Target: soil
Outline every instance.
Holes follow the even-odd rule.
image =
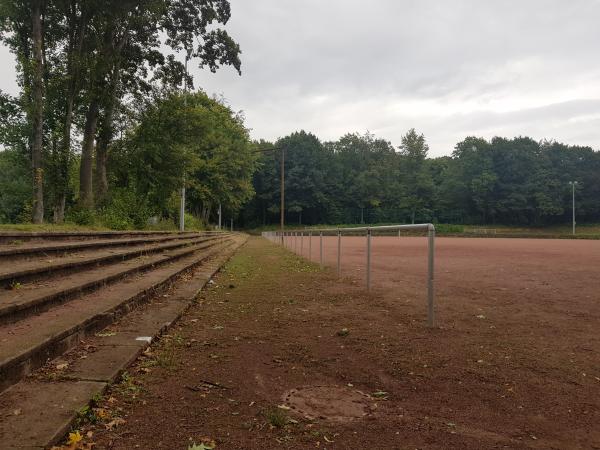
[[[342,249],[343,280],[332,270],[324,270],[261,238],[251,238],[174,328],[133,366],[120,384],[114,386],[98,404],[97,424],[80,427],[86,442],[94,441],[97,449],[186,449],[193,442],[218,449],[579,449],[600,449],[600,281],[596,272],[600,264],[600,241],[497,239],[436,239],[436,328],[426,328],[425,313],[426,239],[415,237],[378,237],[373,239],[373,291],[368,295],[364,288],[365,238],[344,238]],[[327,238],[325,245],[326,264],[335,265],[337,250],[335,238]],[[311,248],[314,261],[318,253],[318,240],[314,237]]]

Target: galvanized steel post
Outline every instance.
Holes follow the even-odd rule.
[[[434,327],[435,320],[434,299],[434,261],[435,253],[434,255],[435,241],[435,227],[431,223],[428,227],[428,254],[429,252],[428,261],[428,327]]]
[[[371,230],[369,227],[367,230],[367,264],[366,273],[367,291],[371,291]]]
[[[303,232],[299,233],[301,234],[300,245],[300,256],[304,255],[303,254],[303,238],[304,234]]]
[[[320,235],[320,266],[322,270],[324,265],[323,260],[323,233],[321,230]]]
[[[338,276],[341,276],[341,232],[338,228],[338,233],[337,231],[338,236],[338,240],[337,259],[337,270]]]
[[[309,262],[311,259],[312,241],[312,232],[309,232],[308,239],[309,237],[309,245],[308,256]]]

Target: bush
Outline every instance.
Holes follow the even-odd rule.
[[[152,212],[149,206],[146,198],[138,198],[133,191],[125,189],[118,189],[111,192],[108,202],[99,212],[99,221],[106,227],[117,230],[136,229],[141,229],[146,228],[148,219],[152,216]]]
[[[74,223],[78,225],[89,226],[95,225],[97,220],[95,211],[80,206],[76,206],[71,208],[66,216],[66,221],[69,222]]]
[[[188,230],[194,231],[205,230],[206,228],[205,223],[204,225],[203,221],[189,213],[185,213],[185,229]]]

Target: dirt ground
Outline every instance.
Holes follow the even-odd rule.
[[[373,293],[364,293],[364,238],[343,238],[343,279],[260,238],[251,238],[176,326],[131,369],[122,382],[111,389],[86,418],[97,424],[81,424],[84,442],[95,442],[97,449],[187,449],[192,442],[205,449],[523,449],[600,449],[600,278],[600,241],[438,238],[436,251],[437,327],[429,330],[425,325],[426,239],[417,237],[373,238]],[[336,253],[335,237],[325,244],[326,262],[334,265]],[[313,260],[318,256],[317,239],[312,240]]]

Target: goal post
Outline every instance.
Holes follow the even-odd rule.
[[[364,233],[366,240],[366,278],[367,290],[371,291],[371,254],[372,250],[371,239],[373,232],[384,231],[397,231],[399,237],[402,231],[426,231],[428,242],[427,287],[427,322],[429,327],[433,327],[435,323],[435,296],[434,292],[435,262],[435,226],[431,223],[418,224],[389,225],[366,227],[334,228],[312,229],[264,232],[261,235],[275,243],[284,243],[286,238],[293,237],[295,242],[300,235],[301,248],[302,250],[302,241],[305,233],[310,240],[317,232],[319,237],[320,257],[320,265],[323,266],[323,252],[322,239],[324,235],[337,236],[337,273],[341,276],[342,256],[341,248],[342,244],[342,235],[346,233]],[[294,244],[294,250],[296,253],[296,247]]]

